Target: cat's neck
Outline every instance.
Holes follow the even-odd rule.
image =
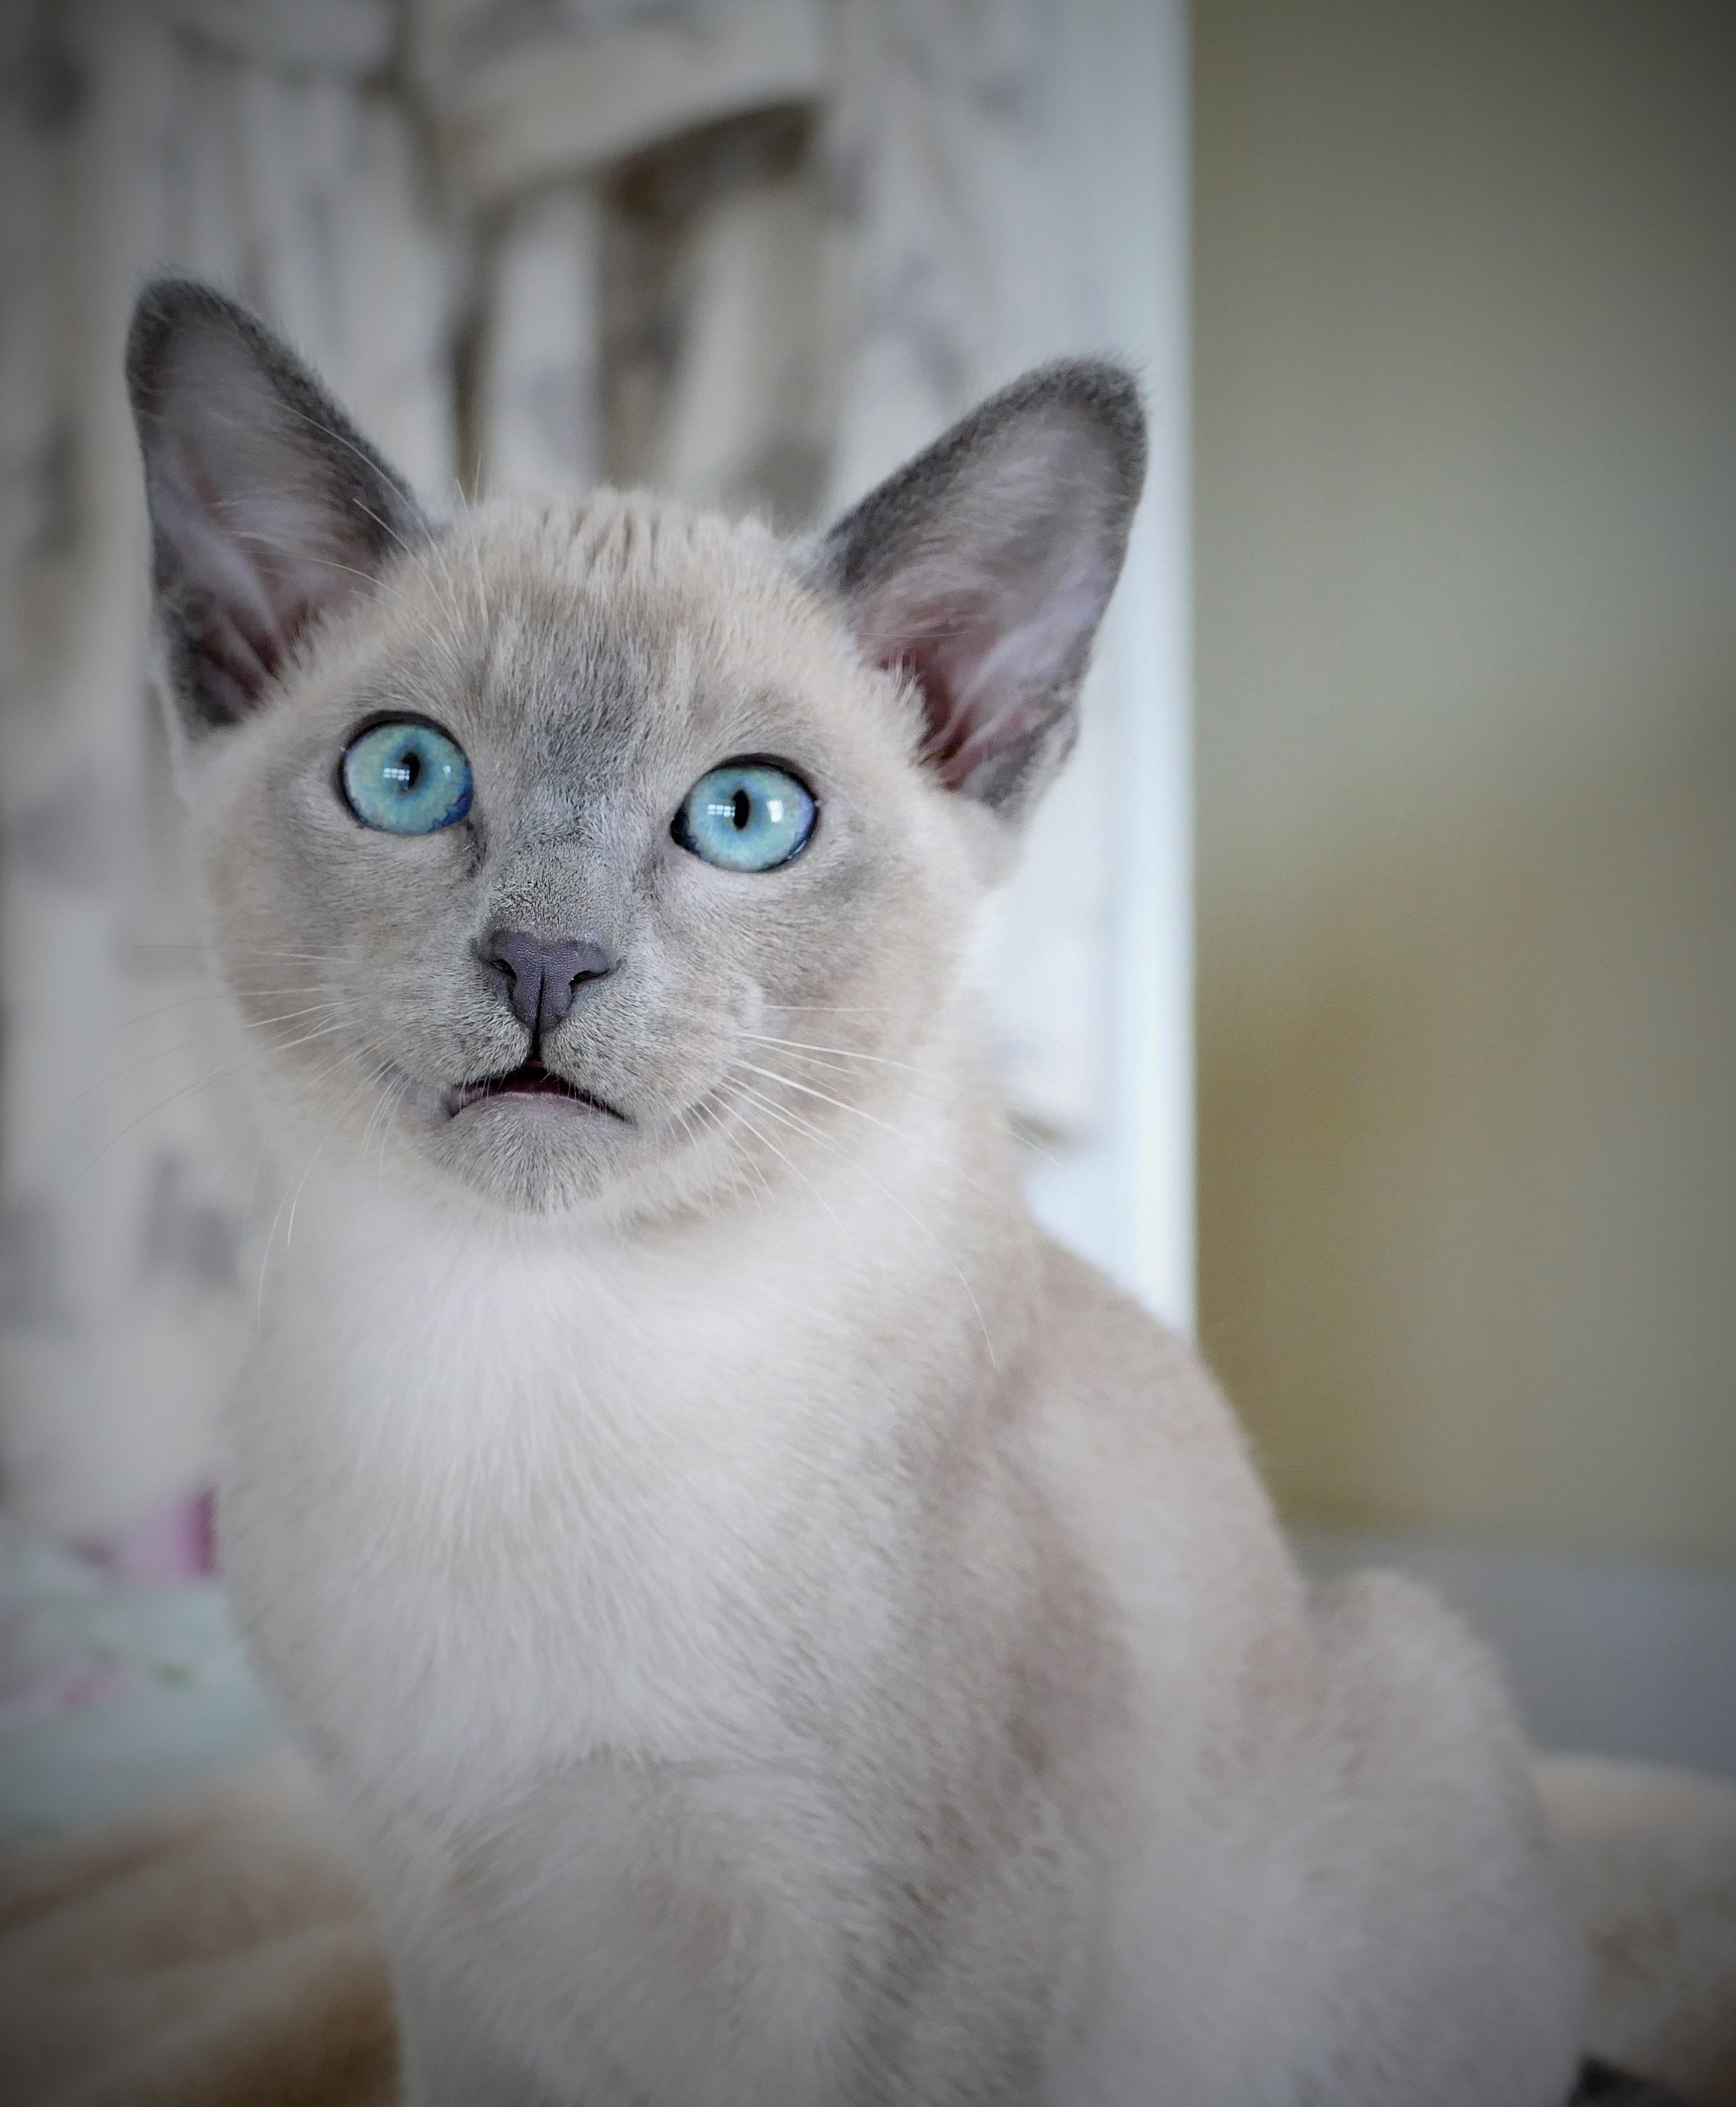
[[[1021,1206],[1009,1146],[978,1091],[881,1109],[855,1142],[812,1151],[684,1217],[608,1234],[437,1206],[368,1171],[315,1167],[299,1199],[294,1235],[273,1253],[258,1354],[236,1394],[221,1515],[231,1585],[275,1672],[339,1745],[354,1732],[352,1690],[387,1693],[370,1718],[416,1722],[432,1637],[444,1676],[466,1663],[465,1765],[480,1777],[514,1774],[546,1745],[549,1661],[565,1663],[561,1731],[571,1745],[693,1750],[742,1713],[761,1674],[742,1650],[814,1602],[874,1602],[871,1570],[930,1494],[923,1456],[966,1453],[962,1431],[1000,1411],[1035,1315],[1036,1233]],[[393,1741],[379,1761],[401,1782],[442,1761],[419,1730]],[[358,1592],[375,1602],[370,1620],[349,1613]]]
[[[830,1134],[824,1147],[792,1144],[693,1205],[634,1225],[557,1218],[518,1218],[382,1178],[375,1166],[317,1166],[297,1200],[295,1229],[267,1257],[264,1297],[268,1329],[315,1362],[346,1363],[349,1390],[364,1366],[388,1395],[413,1368],[422,1388],[527,1394],[564,1368],[599,1415],[682,1415],[695,1390],[756,1388],[768,1408],[800,1413],[802,1397],[819,1385],[908,1389],[898,1371],[906,1359],[961,1396],[980,1390],[1017,1357],[1029,1320],[1034,1234],[1020,1200],[1009,1140],[976,1079],[962,1074],[944,1091],[917,1091]]]

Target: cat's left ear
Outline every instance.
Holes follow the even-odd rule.
[[[127,350],[126,374],[142,454],[152,532],[157,611],[173,700],[184,729],[194,737],[243,717],[267,696],[304,630],[367,590],[393,555],[428,532],[410,492],[291,352],[245,310],[203,283],[171,276],[147,285],[136,308]]]
[[[825,535],[808,563],[809,581],[841,603],[863,651],[877,665],[904,667],[919,686],[927,722],[922,756],[949,787],[1015,820],[1022,816],[1070,751],[1077,731],[1078,694],[1092,640],[1118,577],[1146,466],[1146,425],[1136,386],[1127,372],[1111,364],[1080,360],[1041,368],[994,396],[869,495]]]

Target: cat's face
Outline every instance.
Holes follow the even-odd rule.
[[[1138,415],[1124,384],[1097,368],[1062,369],[986,411],[809,550],[792,553],[762,532],[613,492],[562,511],[484,510],[435,529],[281,348],[209,292],[170,284],[142,302],[130,360],[156,532],[159,613],[219,958],[273,1095],[339,1152],[437,1177],[518,1211],[656,1208],[846,1141],[950,1013],[977,898],[1016,818],[1065,748],[1084,652],[1113,579],[1138,474]]]
[[[275,1083],[353,1150],[419,1159],[500,1200],[539,1209],[578,1202],[622,1179],[686,1182],[720,1161],[724,1131],[764,1156],[846,1115],[828,1101],[871,1096],[876,1061],[922,1039],[950,985],[978,877],[944,792],[914,761],[918,713],[888,677],[862,665],[843,631],[760,535],[608,495],[572,518],[478,519],[424,544],[392,570],[380,593],[334,623],[288,701],[227,733],[219,766],[191,771],[222,965]],[[363,818],[409,771],[441,780],[433,804],[379,817],[428,830],[398,832]],[[704,796],[696,830],[691,792],[729,762],[753,764]],[[468,776],[469,808],[444,825],[448,788]]]

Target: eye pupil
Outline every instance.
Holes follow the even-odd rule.
[[[733,823],[739,832],[747,828],[751,816],[752,808],[751,800],[745,788],[738,788],[733,801]]]

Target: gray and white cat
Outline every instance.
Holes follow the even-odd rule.
[[[257,1664],[321,1775],[378,1907],[398,1987],[410,2107],[1554,2107],[1570,2089],[1581,2027],[1581,1966],[1505,1698],[1478,1650],[1427,1596],[1379,1576],[1311,1599],[1291,1564],[1233,1419],[1189,1350],[1033,1226],[981,1058],[967,968],[976,915],[1072,736],[1080,672],[1117,573],[1144,461],[1136,392],[1111,366],[1056,365],[998,395],[811,544],[606,491],[574,507],[478,509],[436,525],[293,358],[245,314],[204,287],[166,280],[141,300],[128,357],[152,512],[162,661],[221,968],[249,1039],[262,1114],[299,1198],[231,1421],[220,1517],[223,1563]]]

